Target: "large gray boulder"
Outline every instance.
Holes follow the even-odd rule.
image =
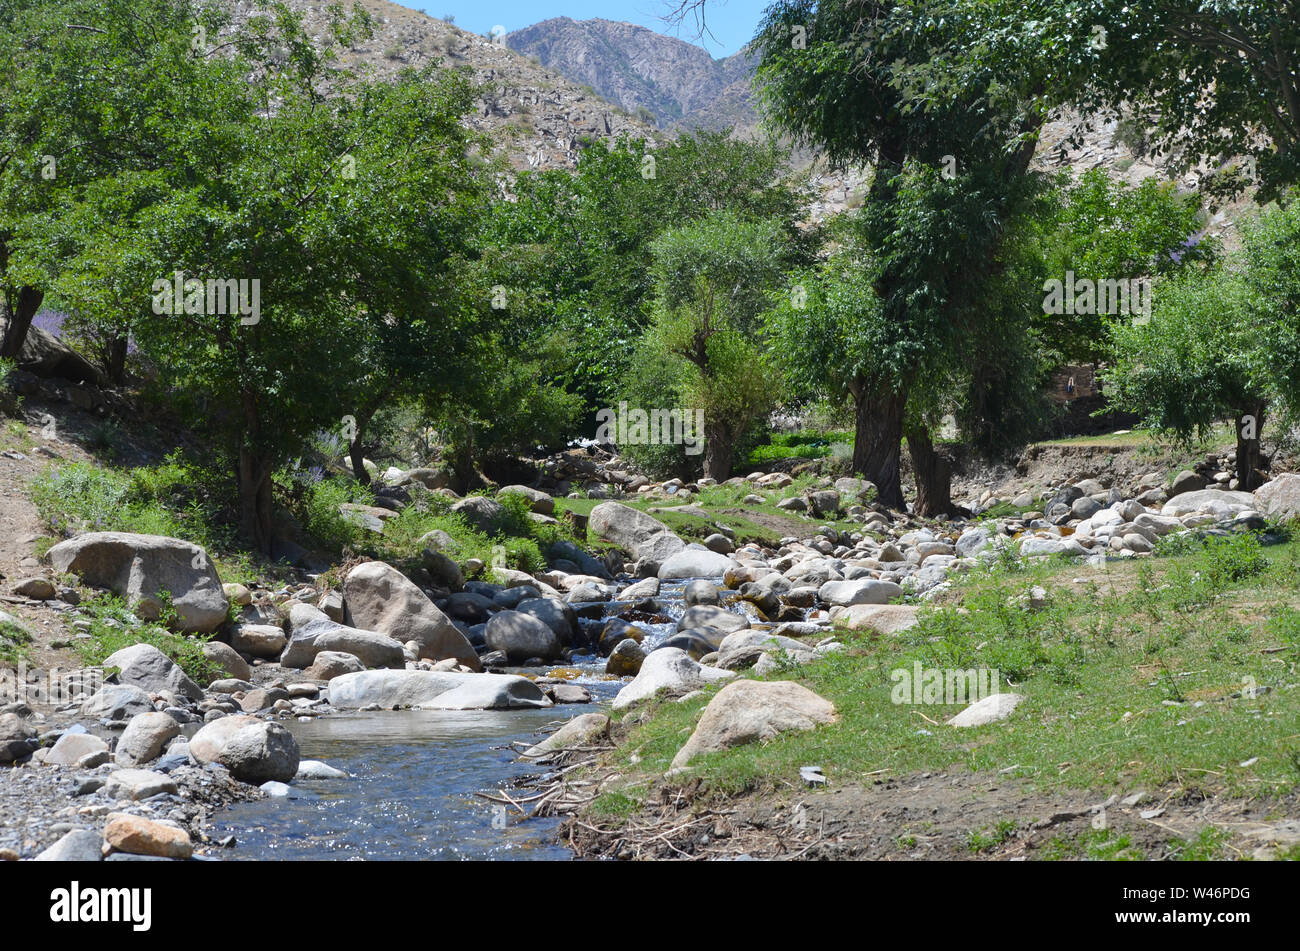
[[[280,660],[282,666],[301,669],[312,665],[317,655],[323,652],[334,652],[352,654],[368,667],[386,667],[400,669],[405,667],[405,657],[402,644],[393,638],[375,631],[363,630],[334,622],[323,615],[295,628]]]
[[[236,779],[257,785],[272,781],[288,783],[296,776],[301,754],[296,740],[283,726],[248,715],[234,715],[221,718],[204,726],[189,740],[189,757],[199,764],[217,763],[227,768]]]
[[[351,570],[344,582],[345,620],[350,626],[387,635],[404,644],[414,640],[419,646],[419,657],[436,661],[452,659],[474,670],[482,669],[478,656],[466,637],[440,609],[412,582],[396,569],[382,562],[374,561],[361,564]]]
[[[451,506],[451,512],[459,515],[473,528],[487,535],[495,535],[500,531],[505,514],[505,507],[495,500],[484,496],[469,496]]]
[[[96,862],[102,859],[102,839],[98,832],[86,829],[73,829],[68,832],[54,844],[35,856],[34,861],[49,862]]]
[[[549,626],[556,634],[563,645],[571,645],[578,630],[578,619],[575,609],[569,604],[557,598],[532,598],[521,600],[515,607],[516,611],[533,616]]]
[[[177,696],[197,701],[204,698],[203,690],[190,679],[178,665],[153,645],[141,643],[117,651],[103,661],[102,666],[106,672],[111,668],[118,668],[118,679],[121,684],[134,686],[149,693],[170,691]]]
[[[682,694],[736,676],[732,672],[703,666],[691,658],[685,651],[678,648],[666,647],[652,652],[646,657],[634,679],[620,690],[610,705],[615,709],[623,709],[639,701],[652,697],[661,689],[676,694]]]
[[[668,558],[659,566],[658,577],[662,580],[697,578],[721,578],[729,569],[737,567],[738,563],[728,556],[714,552],[701,545],[692,544]]]
[[[1258,511],[1261,507],[1261,501],[1252,493],[1208,488],[1182,493],[1172,498],[1161,508],[1161,514],[1167,516],[1181,516],[1194,513],[1206,513],[1219,517],[1233,516],[1243,511]]]
[[[189,632],[211,632],[227,619],[228,605],[218,574],[202,547],[174,538],[116,532],[96,532],[79,535],[53,546],[47,555],[55,571],[76,573],[88,585],[108,589],[127,600],[139,617],[152,621],[160,616],[164,595],[169,596],[181,630]]]
[[[694,732],[672,761],[671,769],[680,769],[697,755],[722,750],[749,743],[766,741],[784,732],[809,730],[837,719],[832,703],[792,680],[767,682],[741,680],[723,687],[706,707]]]
[[[590,513],[588,521],[588,533],[634,553],[640,545],[658,533],[669,532],[668,526],[647,514],[616,501],[608,501],[595,506]]]
[[[471,695],[491,708],[534,707],[548,706],[549,702],[538,686],[526,678],[511,675],[411,670],[375,670],[339,676],[330,682],[329,697],[331,706],[340,709],[357,709],[374,705],[384,708],[423,707],[460,688],[465,689],[448,699],[459,709],[470,709],[465,705]]]
[[[734,613],[718,606],[706,604],[696,604],[686,609],[676,627],[679,632],[695,628],[707,628],[727,634],[750,627],[749,619],[742,615]]]
[[[140,713],[130,720],[118,741],[114,755],[115,761],[119,766],[136,767],[157,759],[168,741],[181,734],[180,724],[168,714],[159,712]]]
[[[521,485],[508,485],[497,491],[498,498],[511,493],[521,495],[528,499],[531,511],[538,514],[550,516],[554,514],[555,505],[553,497],[546,493],[530,487]]]
[[[903,594],[902,588],[894,582],[868,578],[854,580],[828,581],[819,587],[818,597],[822,602],[837,606],[846,606],[864,604],[886,604]]]
[[[1285,473],[1276,477],[1253,492],[1258,501],[1259,507],[1266,515],[1282,518],[1292,518],[1300,515],[1300,474]]]
[[[494,615],[488,620],[485,632],[486,645],[491,650],[505,652],[510,663],[521,663],[530,658],[537,657],[549,660],[559,657],[562,649],[560,638],[552,628],[536,617],[519,611],[504,610]]]

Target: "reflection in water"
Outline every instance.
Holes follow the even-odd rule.
[[[236,846],[222,854],[228,859],[366,859],[371,860],[490,859],[564,859],[569,852],[551,841],[560,819],[518,819],[519,812],[511,810],[502,829],[500,809],[472,793],[507,788],[520,776],[541,771],[536,765],[516,762],[516,754],[504,745],[513,740],[535,742],[534,731],[593,709],[591,705],[569,705],[540,710],[490,711],[417,711],[360,713],[289,724],[301,747],[303,759],[320,759],[351,774],[351,779],[295,782],[294,797],[239,804],[217,815],[208,833],[215,839],[235,834]]]

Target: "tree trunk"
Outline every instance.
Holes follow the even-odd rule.
[[[33,319],[40,307],[44,297],[43,292],[31,287],[21,287],[18,292],[16,305],[11,308],[6,306],[8,320],[4,330],[3,339],[0,343],[0,358],[16,358],[21,351]]]
[[[116,385],[122,385],[125,381],[125,369],[128,346],[128,337],[124,334],[112,337],[105,346],[105,369],[109,382]]]
[[[931,517],[954,514],[951,498],[951,463],[942,453],[935,450],[928,428],[923,424],[913,424],[906,427],[906,436],[911,460],[916,479],[917,490],[914,512],[917,516]]]
[[[887,507],[898,510],[905,510],[900,479],[900,447],[907,396],[905,391],[887,394],[866,394],[857,400],[855,406],[855,440],[852,464],[853,471],[874,483],[877,490],[877,500]]]
[[[1251,491],[1258,487],[1259,482],[1254,473],[1259,468],[1260,456],[1260,443],[1259,434],[1262,428],[1267,403],[1259,400],[1246,412],[1239,415],[1236,421],[1236,473],[1238,481],[1238,491]]]
[[[474,464],[474,446],[472,430],[468,430],[454,434],[448,447],[448,461],[453,483],[452,488],[460,494],[465,494],[482,483]]]
[[[270,557],[274,540],[272,497],[272,482],[273,462],[244,445],[240,447],[239,464],[239,503],[241,533],[258,551]]]
[[[721,482],[730,477],[735,438],[732,428],[728,423],[710,421],[705,424],[705,444],[704,475]]]

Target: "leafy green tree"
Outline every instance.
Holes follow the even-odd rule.
[[[1103,375],[1109,397],[1118,407],[1142,414],[1145,425],[1184,443],[1207,434],[1219,420],[1232,419],[1236,436],[1238,485],[1245,490],[1256,487],[1261,435],[1267,416],[1293,417],[1300,404],[1300,274],[1300,202],[1293,199],[1283,206],[1271,208],[1246,233],[1244,252],[1216,269],[1187,273],[1158,286],[1151,321],[1116,325],[1112,332],[1113,363]]]
[[[854,362],[855,440],[852,468],[875,482],[882,503],[902,508],[899,455],[910,395],[942,380],[952,348],[977,338],[980,288],[1019,203],[1035,190],[1027,171],[1042,114],[1033,108],[1023,76],[1009,70],[995,71],[963,52],[959,42],[971,20],[954,3],[923,2],[866,8],[850,0],[782,0],[769,8],[756,43],[760,56],[758,75],[768,116],[802,143],[824,149],[834,161],[873,162],[876,170],[860,216],[864,244],[871,252],[870,280],[880,305],[861,332],[869,358]],[[919,480],[942,475],[925,459],[916,467]],[[934,487],[924,508],[942,504],[946,493]],[[912,442],[924,455],[928,437]]]
[[[693,418],[696,410],[702,415],[704,431],[703,474],[720,481],[729,477],[736,444],[750,426],[774,407],[777,394],[776,378],[758,342],[759,318],[781,277],[782,241],[778,225],[772,221],[746,222],[729,211],[718,211],[699,221],[664,233],[653,244],[656,299],[654,320],[643,342],[643,349],[664,354],[664,367],[642,361],[637,366],[653,375],[656,385],[673,381],[650,406],[659,410],[684,409]],[[639,389],[643,394],[651,387],[643,380]]]

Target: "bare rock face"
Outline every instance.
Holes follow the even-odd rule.
[[[440,609],[412,582],[396,569],[382,562],[362,563],[350,571],[343,586],[347,623],[359,628],[384,634],[404,644],[411,641],[418,642],[420,657],[437,661],[451,658],[475,671],[482,669],[477,653],[464,635]]]
[[[76,573],[90,586],[105,588],[126,599],[140,617],[151,621],[160,617],[165,594],[169,597],[181,630],[189,632],[211,632],[227,619],[228,604],[220,579],[205,551],[192,543],[169,537],[115,532],[96,532],[79,535],[51,547],[48,557],[56,571]]]
[[[707,705],[694,732],[672,762],[672,769],[682,768],[697,755],[770,739],[783,732],[812,729],[818,725],[834,722],[837,716],[831,703],[794,681],[765,682],[742,680],[725,686]]]
[[[118,668],[118,681],[123,685],[135,686],[148,693],[158,693],[166,691],[197,701],[204,698],[203,690],[189,678],[179,666],[155,646],[141,643],[119,650],[105,659],[102,665],[106,672],[111,668]]]

